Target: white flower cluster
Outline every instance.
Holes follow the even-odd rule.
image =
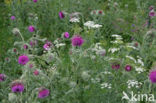
[[[91,79],[92,83],[99,83],[100,82],[100,78],[94,78],[96,79],[92,78]]]
[[[99,24],[96,24],[92,21],[86,21],[88,22],[84,23],[84,26],[88,27],[89,29],[94,28],[101,28],[103,26]]]
[[[102,44],[100,43],[96,43],[94,48],[90,49],[94,52],[95,51],[97,55],[105,56],[104,55],[106,54],[106,50],[104,49],[100,46]]]
[[[136,65],[135,69],[139,74],[145,71],[144,68],[140,67],[137,67]]]
[[[120,35],[114,34],[113,33],[112,37],[115,37],[115,41],[111,41],[111,43],[116,44],[122,44],[123,43],[122,39],[123,39]]]
[[[129,88],[133,88],[131,87],[139,88],[140,85],[142,85],[142,83],[135,80],[129,80],[127,81],[128,87]]]
[[[75,22],[80,22],[80,18],[78,17],[72,17],[71,19],[70,17],[70,22],[77,23]]]
[[[126,58],[128,58],[132,60],[136,65],[141,65],[139,66],[135,66],[135,69],[139,74],[145,71],[144,67],[143,69],[144,63],[145,62],[143,62],[141,57],[137,56],[137,60],[131,56],[126,56]]]
[[[105,75],[109,74],[109,75],[113,73],[106,71],[105,72],[101,72],[101,74],[107,74]]]
[[[56,39],[54,42],[54,43],[57,48],[67,45],[64,43],[58,43],[60,42]]]
[[[109,48],[108,52],[115,53],[115,52],[120,50],[120,48]]]
[[[110,89],[112,88],[112,84],[108,83],[102,83],[101,85],[101,89],[107,88]]]

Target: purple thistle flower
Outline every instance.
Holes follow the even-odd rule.
[[[154,8],[154,6],[150,6],[149,9],[149,10],[153,10]]]
[[[19,64],[24,65],[28,63],[29,61],[29,60],[28,56],[24,55],[20,55],[22,56],[19,56],[18,61]]]
[[[64,34],[64,38],[69,38],[69,36],[70,36],[68,32],[65,32]]]
[[[127,71],[131,71],[132,67],[133,66],[127,65],[125,67],[126,72]]]
[[[23,47],[24,49],[28,49],[28,45],[25,44]]]
[[[152,17],[156,16],[156,14],[154,10],[152,10],[149,12],[149,16]]]
[[[74,35],[71,40],[72,41],[72,45],[75,46],[81,46],[84,42],[83,38],[79,35]]]
[[[119,69],[120,68],[120,64],[118,64],[114,63],[113,65],[112,63],[112,69]]]
[[[11,20],[15,20],[15,16],[11,16],[10,20],[11,18]]]
[[[35,3],[39,0],[33,0],[34,4]]]
[[[156,70],[154,70],[149,73],[149,78],[152,83],[156,83]]]
[[[18,83],[13,83],[11,87],[12,92],[16,93],[20,93],[24,91],[24,85],[21,83],[20,83],[16,82]]]
[[[48,41],[43,45],[43,48],[46,50],[50,50],[50,49],[52,45],[52,43]]]
[[[37,43],[37,40],[33,40],[35,41],[30,41],[29,43],[31,46],[32,47],[36,45],[37,45],[38,41]]]
[[[29,26],[28,28],[29,32],[34,32],[35,31],[35,27],[33,26]]]
[[[44,88],[40,88],[38,95],[38,98],[42,98],[41,99],[46,97],[49,96],[50,92],[49,90]]]
[[[60,10],[59,15],[60,19],[63,19],[65,16],[63,12],[61,11]]]
[[[33,64],[29,64],[29,68],[33,68]]]
[[[37,70],[36,70],[32,73],[37,76],[38,74],[39,76],[39,71]]]
[[[6,75],[4,74],[0,74],[0,82],[5,81],[6,77]]]

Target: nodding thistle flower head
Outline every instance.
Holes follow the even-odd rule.
[[[156,83],[156,70],[152,70],[149,74],[149,78],[152,83]]]
[[[20,30],[17,28],[13,28],[12,33],[15,35],[19,35],[20,34]]]
[[[15,20],[15,16],[11,16],[10,20],[11,18],[11,20]]]
[[[33,0],[34,4],[35,3],[39,0]]]
[[[38,98],[42,99],[47,97],[48,95],[49,97],[50,91],[48,89],[41,87],[40,89],[39,87]]]
[[[29,32],[34,32],[35,31],[35,27],[33,26],[29,26],[28,28]]]
[[[0,82],[5,81],[6,77],[6,75],[4,74],[0,74]]]
[[[43,48],[46,50],[50,50],[52,46],[52,43],[48,41],[43,45]]]
[[[63,12],[61,11],[60,10],[59,15],[60,19],[63,19],[65,16]]]
[[[156,14],[154,10],[152,10],[149,12],[149,16],[152,17],[156,16]]]
[[[29,60],[28,56],[24,55],[20,55],[22,56],[19,56],[18,61],[18,63],[22,65],[26,65],[29,61]]]
[[[83,38],[79,35],[74,35],[71,40],[72,41],[72,45],[75,46],[79,46],[80,47],[84,42]]]
[[[125,67],[126,72],[127,71],[131,71],[132,67],[133,66],[127,65]]]
[[[12,92],[16,93],[20,93],[24,91],[24,84],[20,81],[15,81],[13,82],[12,83],[11,88]]]
[[[116,70],[120,68],[120,64],[118,63],[113,63],[112,65],[112,69],[116,69]]]
[[[64,32],[66,33],[63,33],[63,37],[65,38],[69,38],[69,36],[70,36],[68,32]]]

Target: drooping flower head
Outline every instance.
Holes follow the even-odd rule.
[[[35,3],[39,0],[33,0],[34,4]]]
[[[152,70],[149,74],[149,78],[152,83],[156,83],[156,70]]]
[[[39,76],[39,71],[37,70],[36,70],[32,73],[37,76],[38,74]]]
[[[50,50],[51,49],[52,43],[48,41],[43,45],[43,48],[46,50]]]
[[[125,67],[126,72],[127,71],[131,71],[132,67],[133,66],[127,65]]]
[[[149,10],[153,10],[154,8],[154,6],[150,6],[149,9]]]
[[[18,61],[18,63],[22,65],[26,65],[29,61],[29,60],[28,56],[24,55],[20,55],[22,56],[19,56]]]
[[[20,93],[24,91],[24,84],[23,83],[19,81],[16,81],[12,83],[11,88],[12,92],[16,93]]]
[[[38,44],[38,41],[36,40],[32,41],[31,41],[28,43],[32,46],[30,47],[33,47]]]
[[[112,65],[112,69],[119,69],[120,68],[120,64],[116,63],[113,63]]]
[[[29,26],[28,28],[29,32],[34,32],[35,31],[35,27],[33,26]]]
[[[23,47],[25,50],[28,49],[28,45],[25,44]]]
[[[63,36],[65,37],[63,38],[69,38],[69,36],[70,36],[68,32],[65,32]]]
[[[60,10],[59,15],[60,19],[63,19],[65,16],[63,12],[61,11]]]
[[[15,20],[15,16],[11,16],[10,20],[11,18],[11,20]]]
[[[38,94],[38,98],[42,99],[43,98],[47,98],[45,97],[49,96],[50,92],[48,89],[41,87],[39,90]]]
[[[84,42],[83,38],[79,35],[74,35],[71,40],[72,41],[72,45],[75,46],[79,46],[80,47]]]
[[[156,14],[154,10],[152,10],[149,12],[149,16],[152,17],[156,16]]]
[[[5,81],[6,77],[6,75],[4,74],[0,74],[0,82]]]

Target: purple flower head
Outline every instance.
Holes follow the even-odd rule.
[[[33,0],[34,4],[35,3],[39,0]]]
[[[132,67],[133,66],[127,65],[125,67],[126,72],[127,71],[131,71]]]
[[[37,40],[33,40],[35,41],[30,41],[29,43],[31,46],[32,47],[36,45],[37,45],[38,41],[37,43]]]
[[[51,49],[52,43],[48,41],[43,45],[43,48],[46,50],[50,50]]]
[[[10,20],[11,18],[11,20],[15,20],[15,16],[11,16]]]
[[[33,68],[33,64],[29,64],[29,68]]]
[[[14,47],[13,52],[16,53],[17,51],[16,47],[15,49]]]
[[[37,76],[38,74],[39,76],[39,71],[37,70],[36,70],[32,73]]]
[[[152,70],[149,74],[149,78],[152,83],[156,83],[156,70]]]
[[[152,10],[149,12],[149,16],[152,17],[156,16],[156,14],[154,10]]]
[[[34,32],[35,31],[35,27],[33,26],[29,26],[28,28],[29,32]]]
[[[19,56],[18,61],[18,63],[22,65],[26,65],[29,61],[29,60],[28,56],[24,55],[20,55],[22,56]]]
[[[149,10],[153,10],[154,8],[154,6],[150,6],[149,9]]]
[[[69,36],[70,36],[68,32],[65,32],[64,34],[64,38],[69,38]]]
[[[6,77],[6,75],[4,74],[0,74],[0,82],[5,81]]]
[[[74,35],[71,40],[72,41],[72,45],[75,46],[81,46],[84,42],[83,38],[79,35]]]
[[[119,69],[120,68],[120,64],[114,63],[112,65],[112,69]]]
[[[28,49],[28,45],[25,44],[23,47],[25,50]]]
[[[44,88],[40,88],[38,95],[38,98],[42,98],[41,99],[46,97],[49,96],[50,92],[49,90]]]
[[[19,82],[16,82],[12,84],[11,88],[12,92],[16,93],[20,93],[24,91],[24,85],[23,84]]]
[[[65,16],[63,12],[61,11],[60,10],[59,15],[60,19],[63,19]]]

